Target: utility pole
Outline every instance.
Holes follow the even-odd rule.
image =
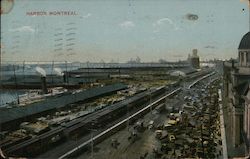
[[[23,75],[24,83],[23,81],[24,85],[26,83],[25,78],[25,61],[23,61]]]
[[[91,159],[95,158],[94,157],[93,155],[94,151],[94,142],[93,138],[94,138],[93,132],[95,131],[95,132],[99,131],[97,129],[93,129],[94,123],[93,124],[92,122],[91,127],[90,129],[86,129],[90,131],[91,135]]]
[[[15,64],[13,64],[13,71],[14,75],[15,87],[17,90],[17,82],[15,70]]]
[[[88,83],[90,83],[89,73],[90,75],[89,66],[89,61],[87,61],[86,65],[87,63],[87,71],[88,77],[87,80],[88,78]]]
[[[69,83],[68,78],[68,73],[67,69],[68,71],[67,66],[67,61],[65,61],[65,65],[66,73],[65,71],[66,75],[65,73],[66,81],[66,83]]]
[[[1,46],[0,50],[1,48],[0,53],[0,87],[1,85],[2,81],[1,83],[2,77],[2,66],[1,68],[2,64],[2,61],[1,63],[2,59],[2,44]]]
[[[54,82],[53,76],[54,66],[54,61],[52,61],[51,76],[51,78],[52,82],[51,82],[53,86]]]
[[[130,103],[127,105],[127,118],[129,118],[129,109]],[[129,119],[127,121],[127,127],[129,133]]]
[[[15,84],[15,88],[17,91],[17,82],[15,70],[15,64],[13,64],[14,78]],[[16,94],[17,98],[17,103],[20,104],[19,96],[17,92]]]
[[[151,94],[151,89],[149,89],[148,96],[149,96],[149,100],[150,110],[151,116],[152,114],[152,107],[151,102],[152,104],[151,97],[152,99]]]
[[[91,158],[93,159],[93,154],[94,148],[93,135],[93,131],[91,129]]]
[[[203,138],[203,127],[202,129],[203,125],[203,120],[201,120],[200,130],[201,134],[201,142],[203,155],[202,158],[205,158],[205,151],[203,141],[204,141]]]

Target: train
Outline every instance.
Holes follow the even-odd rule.
[[[40,135],[12,146],[3,148],[5,153],[10,156],[34,157],[47,151],[53,147],[62,143],[70,139],[76,140],[85,135],[89,133],[92,128],[98,129],[102,128],[111,122],[118,119],[128,112],[132,112],[142,108],[143,105],[148,104],[150,100],[160,96],[166,92],[166,87],[162,86],[152,90],[148,90],[140,93],[123,101],[116,103],[102,109],[90,114],[68,122],[61,125],[55,128],[51,128],[51,130]]]

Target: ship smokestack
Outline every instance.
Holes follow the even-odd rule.
[[[46,79],[46,71],[42,68],[38,66],[35,68],[37,73],[41,76],[41,85],[43,94],[47,94],[48,93]]]
[[[47,94],[48,92],[46,80],[46,77],[44,76],[41,77],[41,82],[43,94]]]
[[[63,77],[63,82],[66,83],[66,74],[64,72]]]

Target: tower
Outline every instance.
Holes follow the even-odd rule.
[[[249,67],[250,65],[250,32],[249,32],[245,34],[242,39],[239,45],[238,50],[239,66],[240,67]]]
[[[238,55],[239,63],[239,67],[249,67],[250,65],[250,0],[248,0],[249,6],[249,32],[245,34],[241,40],[241,41],[238,48]]]
[[[190,59],[191,66],[196,69],[199,69],[200,67],[200,62],[199,57],[197,53],[198,53],[198,50],[197,49],[193,49],[193,52]]]

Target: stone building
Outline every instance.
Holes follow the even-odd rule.
[[[249,156],[250,154],[250,84],[248,88],[248,94],[247,92],[246,96],[243,97],[245,101],[244,120],[245,124],[244,125],[244,141],[246,141],[246,153],[247,151]]]
[[[224,73],[224,79],[223,83],[224,89],[224,102],[226,109],[225,118],[227,119],[226,126],[226,131],[228,151],[230,157],[240,156],[244,156],[249,154],[250,132],[250,118],[249,97],[250,91],[249,87],[250,81],[250,31],[244,35],[239,45],[238,52],[238,60],[232,60],[228,62],[224,62],[224,67],[223,65]]]

